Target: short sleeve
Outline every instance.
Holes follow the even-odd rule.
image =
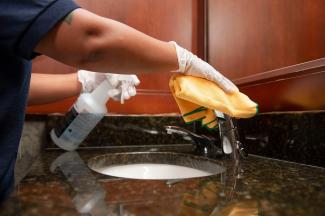
[[[41,39],[60,21],[68,14],[79,7],[74,1],[70,0],[0,0],[0,49],[1,54],[14,55],[27,59],[32,59],[36,54],[33,50]]]

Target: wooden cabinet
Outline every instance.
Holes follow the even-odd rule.
[[[99,15],[119,21],[156,38],[166,41],[175,40],[182,46],[200,55],[202,54],[202,46],[199,39],[201,32],[199,23],[203,17],[202,10],[202,2],[199,0],[166,0],[162,1],[152,0],[90,0],[78,0],[77,2],[84,8]],[[169,79],[172,74],[166,72],[164,73],[144,74],[139,76],[141,83],[138,89],[138,95],[122,106],[114,102],[109,102],[109,111],[115,113],[138,113],[142,114],[178,112],[178,109],[170,93],[168,83]],[[43,69],[54,73],[58,71],[63,73],[77,70],[59,63],[42,56],[34,61],[33,71],[41,73]],[[63,102],[42,106],[30,107],[28,112],[44,112],[48,113],[57,112],[64,112],[73,104],[74,98]]]
[[[235,0],[208,0],[208,56],[209,62],[240,86],[242,91],[259,103],[262,112],[271,111],[304,110],[325,109],[325,18],[324,14],[325,8],[325,1],[321,0]]]

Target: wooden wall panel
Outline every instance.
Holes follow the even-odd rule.
[[[325,58],[315,60],[278,69],[256,74],[233,80],[242,91],[249,96],[260,105],[260,112],[277,111],[294,111],[317,110],[325,110]]]
[[[312,60],[325,57],[325,15],[324,17],[325,4],[325,0],[242,0],[209,0],[208,4],[209,10],[209,61],[217,68],[231,78],[240,78],[249,75],[263,72]]]
[[[152,0],[90,0],[76,0],[82,7],[102,16],[117,20],[156,38],[166,41],[175,40],[182,46],[200,55],[203,53],[201,41],[201,35],[202,27],[197,23],[202,21],[202,4],[200,0],[166,0],[162,1]],[[178,112],[178,108],[173,101],[169,90],[168,83],[171,73],[165,72],[163,73],[147,74],[143,74],[139,76],[141,83],[138,89],[139,94],[132,101],[123,106],[111,105],[109,111],[117,113],[155,113]],[[44,69],[49,73],[69,73],[77,70],[44,57],[41,57],[34,60],[33,71],[41,73]],[[41,113],[64,112],[70,107],[74,100],[69,99],[62,102],[48,105],[28,107],[28,112],[33,113]],[[154,99],[153,95],[157,96],[158,101]]]
[[[295,73],[285,75],[287,67],[306,63],[313,60],[318,60],[325,57],[325,1],[320,0],[228,0],[208,0],[208,59],[211,64],[236,83],[248,95],[260,103],[262,112],[275,111],[302,110],[325,109],[325,89],[320,83],[325,81],[323,75],[316,75],[311,71],[302,70]],[[301,94],[315,97],[311,100],[306,100],[306,96],[301,98]],[[284,73],[280,77],[276,68]],[[315,93],[315,86],[319,88]],[[266,80],[265,73],[269,79]]]
[[[254,84],[245,84],[239,85],[242,92],[250,96],[252,100],[256,101],[259,104],[260,112],[281,111],[293,111],[316,110],[325,110],[325,65],[318,70],[319,71],[303,74],[305,73],[300,73],[295,76],[286,77],[277,79],[266,80],[263,82],[258,82]]]

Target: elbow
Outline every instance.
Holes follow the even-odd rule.
[[[79,51],[78,56],[75,60],[76,61],[76,65],[80,68],[86,68],[90,65],[95,64],[102,58],[104,47],[104,43],[100,41],[103,40],[99,37],[101,36],[89,36],[82,44]]]
[[[90,70],[94,69],[100,71],[105,69],[110,63],[108,62],[114,61],[114,58],[119,55],[119,51],[120,53],[123,49],[123,45],[126,39],[122,36],[124,35],[119,35],[112,32],[104,31],[89,35],[83,44],[82,51],[78,59],[78,63],[77,63],[80,68],[90,69]]]

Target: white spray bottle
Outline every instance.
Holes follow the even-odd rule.
[[[52,129],[50,135],[53,142],[58,146],[63,149],[68,151],[72,151],[78,148],[80,144],[88,135],[93,129],[101,120],[107,112],[106,104],[109,99],[108,91],[110,87],[108,81],[104,80],[93,92],[89,93],[82,93],[78,98],[76,102],[67,114],[65,115],[63,124],[57,127]]]

